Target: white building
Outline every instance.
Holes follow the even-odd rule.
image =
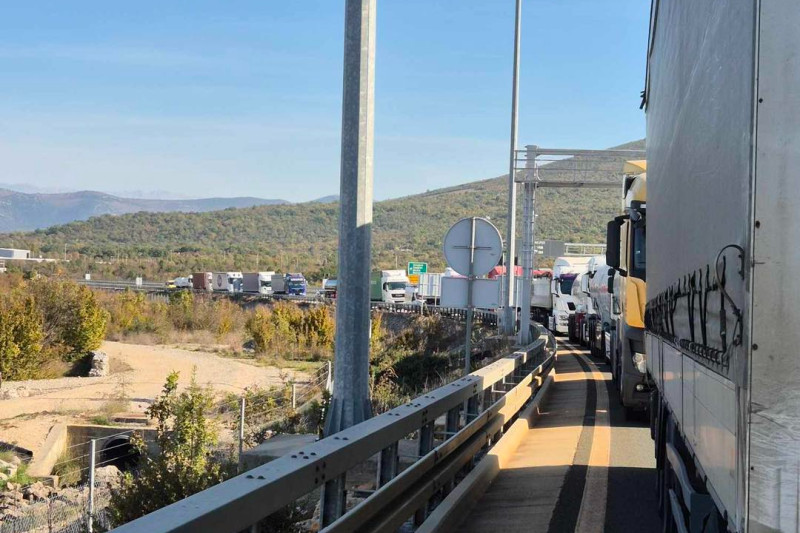
[[[9,248],[0,248],[0,258],[11,259],[20,259],[22,260],[31,259],[31,254],[30,250],[17,249]]]

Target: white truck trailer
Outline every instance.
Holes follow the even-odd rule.
[[[272,294],[272,276],[276,273],[272,271],[265,272],[251,272],[243,273],[242,278],[242,291],[246,293],[255,294],[268,295]]]
[[[419,281],[416,292],[416,298],[424,301],[428,304],[437,305],[441,296],[441,292],[442,278],[447,277],[462,277],[453,270],[454,269],[447,267],[444,273],[424,273],[419,275]]]
[[[214,272],[212,275],[213,291],[218,292],[223,292],[234,293],[241,292],[242,288],[242,272]]]
[[[651,407],[662,509],[669,531],[795,532],[800,530],[800,348],[800,189],[800,9],[797,0],[722,2],[715,0],[654,1],[649,44],[646,89],[648,180],[646,348],[647,368],[656,385]]]
[[[552,296],[552,310],[548,318],[547,326],[552,332],[567,334],[569,330],[569,316],[575,313],[576,306],[572,296],[572,287],[579,273],[585,270],[590,257],[559,257],[554,262],[550,284],[550,292]],[[534,282],[534,292],[536,287]]]

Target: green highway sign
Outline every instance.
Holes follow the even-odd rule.
[[[425,262],[408,262],[408,275],[416,275],[424,273],[427,273],[427,268],[428,264]]]

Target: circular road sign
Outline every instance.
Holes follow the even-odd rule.
[[[461,275],[468,276],[470,268],[470,253],[473,252],[473,262],[472,275],[481,276],[488,274],[500,261],[502,253],[502,240],[498,229],[485,218],[474,217],[461,219],[449,229],[444,240],[444,254],[448,265]],[[473,229],[474,222],[474,244],[472,239]]]

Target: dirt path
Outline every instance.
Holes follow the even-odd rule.
[[[281,383],[283,371],[273,367],[259,367],[206,352],[192,351],[164,346],[137,345],[105,341],[101,349],[109,354],[110,358],[125,364],[132,369],[102,378],[68,378],[4,383],[3,388],[24,385],[31,394],[27,397],[0,400],[0,441],[11,443],[35,451],[44,441],[49,430],[55,423],[81,420],[100,410],[123,389],[130,400],[128,412],[143,412],[161,389],[170,371],[179,371],[181,387],[188,385],[194,367],[199,385],[209,384],[217,392],[241,392],[245,387],[256,385],[264,387]],[[305,375],[287,370],[285,377],[303,381]]]

